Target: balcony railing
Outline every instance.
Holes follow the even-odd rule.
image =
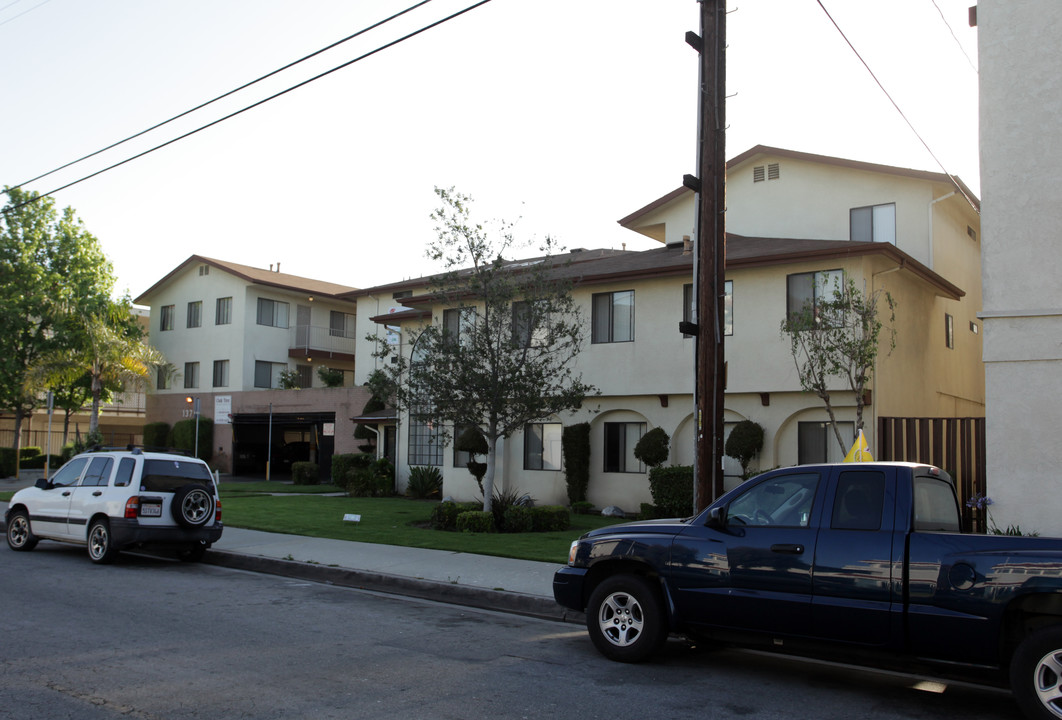
[[[338,357],[353,361],[355,352],[355,338],[344,336],[340,331],[327,327],[304,325],[297,325],[291,328],[291,340],[290,349],[309,356]]]

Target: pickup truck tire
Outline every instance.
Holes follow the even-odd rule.
[[[7,524],[6,535],[8,544],[11,549],[17,551],[30,551],[38,544],[38,538],[32,534],[28,515],[25,511],[20,509],[12,513]]]
[[[594,644],[603,655],[612,660],[631,663],[643,661],[656,652],[667,639],[667,625],[659,590],[646,578],[636,575],[623,574],[608,578],[599,584],[591,594],[586,612],[586,621],[589,634]]]
[[[1041,718],[1045,720],[1062,720],[1062,626],[1054,626],[1041,629],[1031,634],[1019,645],[1012,658],[1010,673],[1011,688],[1017,702],[1028,718]]]
[[[213,518],[215,510],[213,497],[210,491],[206,486],[197,484],[188,484],[177,489],[174,493],[171,505],[171,513],[175,521],[180,525],[187,528],[196,528],[207,524]]]

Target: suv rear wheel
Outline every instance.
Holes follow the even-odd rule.
[[[207,487],[197,484],[188,484],[177,489],[174,493],[171,508],[171,513],[178,524],[190,528],[200,527],[208,523],[214,515],[215,510],[213,495]]]
[[[119,551],[114,547],[107,520],[102,518],[94,519],[89,527],[87,548],[90,559],[96,564],[110,564],[115,560]]]

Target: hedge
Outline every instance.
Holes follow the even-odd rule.
[[[319,466],[315,463],[301,461],[292,463],[291,470],[293,483],[296,485],[314,485],[319,484],[320,480]]]
[[[575,425],[567,426],[562,429],[562,452],[568,498],[570,503],[585,501],[590,475],[590,423],[580,423]]]
[[[484,533],[492,533],[496,531],[493,513],[479,510],[480,511],[468,511],[460,513],[457,517],[456,528],[459,532]]]
[[[649,474],[650,490],[658,513],[665,517],[685,517],[693,514],[693,484],[694,478],[692,466],[670,466],[653,468]]]

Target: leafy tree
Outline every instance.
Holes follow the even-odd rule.
[[[442,205],[432,215],[438,236],[428,247],[427,256],[442,262],[446,272],[432,279],[431,288],[436,305],[452,310],[415,335],[411,358],[383,364],[387,370],[371,377],[369,386],[381,397],[393,397],[415,422],[429,422],[438,427],[478,427],[487,443],[486,468],[482,483],[484,512],[492,509],[498,443],[530,422],[578,408],[595,388],[583,383],[571,364],[583,344],[583,324],[570,293],[570,282],[562,278],[562,264],[551,256],[557,244],[548,237],[539,248],[543,256],[530,261],[514,262],[504,256],[516,247],[511,225],[502,224],[493,237],[470,217],[470,198],[451,189],[435,188]],[[395,350],[378,336],[378,357],[386,357]]]
[[[59,318],[98,313],[106,307],[114,281],[113,271],[96,238],[89,233],[70,207],[58,212],[53,200],[15,188],[5,188],[9,201],[0,216],[0,406],[15,414],[14,448],[19,446],[22,421],[40,404],[40,387],[30,371],[61,343],[57,325]]]
[[[648,431],[640,438],[633,451],[635,458],[651,468],[658,466],[668,459],[670,438],[663,428],[657,427]]]
[[[879,337],[884,326],[878,316],[879,304],[883,299],[889,311],[889,323],[895,319],[895,303],[890,294],[880,289],[864,296],[850,277],[831,288],[825,277],[819,284],[819,296],[782,321],[781,334],[788,339],[802,388],[815,394],[823,401],[841,451],[847,450],[847,445],[839,430],[831,397],[830,379],[839,378],[854,394],[856,409],[856,431],[863,429],[864,392],[870,380],[879,349]],[[895,346],[895,331],[888,328],[889,353]]]

